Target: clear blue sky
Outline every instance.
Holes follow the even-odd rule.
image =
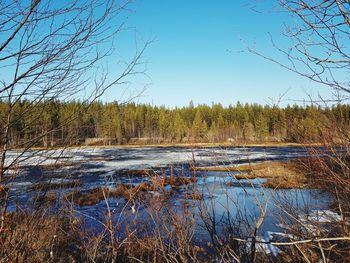
[[[288,44],[281,34],[284,22],[294,23],[286,13],[273,12],[275,1],[258,1],[257,12],[252,10],[252,1],[242,0],[201,1],[197,0],[181,0],[175,1],[161,0],[137,0],[133,6],[134,12],[130,13],[127,25],[136,28],[137,42],[153,38],[157,39],[149,48],[146,53],[148,63],[147,72],[149,79],[145,78],[134,79],[128,88],[126,94],[132,93],[147,85],[146,91],[136,101],[173,107],[187,105],[191,99],[196,104],[218,102],[227,105],[238,101],[252,103],[256,102],[265,104],[270,98],[278,98],[280,93],[290,90],[285,97],[284,104],[291,103],[295,100],[306,98],[305,91],[314,93],[323,92],[324,88],[317,87],[312,83],[269,62],[246,51],[247,46],[254,47],[265,54],[275,56],[276,52],[269,39],[269,31],[273,36],[275,41],[283,46]],[[119,44],[121,54],[129,48],[130,39],[134,40],[134,31],[130,30]],[[122,99],[126,97],[121,95],[121,91],[111,90],[104,96],[104,100]]]

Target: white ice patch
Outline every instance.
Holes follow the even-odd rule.
[[[338,214],[332,211],[328,210],[314,210],[316,211],[312,211],[306,218],[303,218],[303,220],[314,222],[323,223],[330,223],[337,222],[341,221],[341,216]]]
[[[321,224],[334,224],[340,222],[342,219],[340,215],[332,211],[328,210],[314,210],[308,214],[303,214],[298,217],[298,221],[299,223],[304,229],[307,233],[312,235],[316,233]],[[285,229],[286,231],[291,230],[289,226],[285,224],[278,224],[278,225],[281,229]],[[295,240],[296,238],[290,235],[290,239],[294,239]]]
[[[14,189],[25,187],[31,186],[33,183],[29,182],[12,182],[11,184],[10,182],[10,186],[13,190]]]
[[[47,183],[51,183],[55,184],[68,183],[72,182],[71,180],[62,178],[53,178],[44,182]]]

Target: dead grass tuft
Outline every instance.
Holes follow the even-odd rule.
[[[51,182],[44,183],[40,183],[36,184],[31,187],[31,190],[36,191],[47,191],[51,190],[69,188],[73,188],[81,186],[81,182],[77,180],[74,180],[70,182],[56,183],[49,183]]]
[[[87,190],[75,191],[67,195],[66,198],[67,200],[72,202],[80,206],[89,206],[94,205],[99,203],[106,198],[121,197],[125,197],[128,190],[128,186],[124,185],[119,185],[116,189],[112,190],[108,188],[105,188],[101,187]]]
[[[53,192],[49,193],[45,193],[44,195],[37,196],[39,197],[34,198],[34,202],[41,204],[52,204],[56,202],[57,198],[57,194]]]
[[[166,177],[164,183],[165,185],[169,185],[175,187],[182,187],[180,186],[191,184],[196,182],[198,180],[194,177],[181,177],[169,176],[171,177]]]
[[[9,188],[2,185],[0,185],[0,200],[5,199],[5,198],[8,194]]]
[[[206,171],[215,171],[242,172],[237,174],[232,174],[232,177],[237,180],[251,180],[259,178],[266,179],[268,180],[263,184],[263,187],[278,189],[298,189],[306,187],[307,183],[308,183],[306,173],[302,169],[300,165],[295,161],[291,161],[287,162],[265,162],[257,164],[251,165],[232,166],[224,167],[226,166],[216,167],[202,167],[201,170]],[[225,184],[229,186],[235,185],[232,181]]]
[[[154,170],[150,169],[134,170],[130,170],[124,169],[126,170],[121,170],[117,171],[117,174],[121,176],[141,177],[147,177],[156,176],[157,174]]]
[[[299,189],[307,187],[307,178],[305,173],[294,163],[290,163],[292,162],[266,168],[265,168],[252,172],[261,178],[267,178],[267,181],[263,185],[263,187],[277,189]]]
[[[231,172],[245,172],[249,173],[254,171],[263,169],[267,168],[280,167],[286,165],[286,163],[280,162],[261,162],[263,163],[252,164],[233,166],[214,166],[200,167],[196,167],[197,172],[198,171],[209,171],[226,172],[224,171]]]

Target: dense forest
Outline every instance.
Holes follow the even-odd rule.
[[[23,101],[12,108],[12,121],[15,125],[10,126],[10,144],[14,146],[35,138],[42,137],[37,146],[54,146],[66,143],[75,144],[117,144],[136,143],[213,142],[230,142],[234,143],[247,142],[299,142],[303,141],[317,142],[325,126],[350,124],[350,105],[336,105],[332,107],[307,106],[303,107],[297,105],[282,107],[253,104],[244,104],[239,103],[225,107],[220,104],[194,106],[192,102],[187,107],[169,109],[163,106],[154,106],[147,104],[137,104],[133,103],[121,104],[116,102],[108,103],[97,102],[87,105],[78,101],[67,102],[51,101],[41,102],[33,108],[31,101]],[[1,127],[5,127],[8,108],[7,102],[0,102],[0,113]],[[49,134],[44,132],[50,130]]]

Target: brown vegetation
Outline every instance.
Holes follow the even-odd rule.
[[[295,189],[304,188],[307,184],[307,177],[306,175],[296,161],[291,161],[287,162],[265,162],[257,164],[236,166],[204,167],[199,168],[200,170],[205,171],[215,171],[240,172],[237,174],[232,173],[232,177],[237,180],[251,180],[259,178],[267,179],[263,186],[268,188],[279,189]],[[230,181],[225,185],[231,186]]]
[[[5,198],[8,194],[9,188],[4,186],[0,185],[0,200],[5,199]]]
[[[80,186],[81,184],[82,183],[78,180],[72,180],[74,181],[58,183],[53,183],[49,182],[41,183],[36,184],[31,187],[31,190],[36,191],[47,191],[56,189],[71,188],[75,188]]]
[[[153,206],[147,210],[152,216],[153,222],[157,225],[156,229],[148,228],[147,224],[136,227],[144,234],[138,235],[132,229],[133,224],[138,224],[131,220],[128,226],[122,229],[117,224],[113,225],[108,223],[109,218],[107,216],[104,224],[105,230],[100,233],[86,231],[84,221],[71,217],[69,213],[65,213],[48,216],[45,211],[30,213],[12,213],[7,215],[7,221],[11,223],[8,227],[6,234],[2,235],[0,255],[0,262],[99,262],[198,262],[206,256],[211,257],[204,249],[192,243],[193,223],[190,210],[186,210],[183,215],[177,215],[173,210],[163,214]],[[126,237],[119,237],[118,230],[125,232]],[[171,241],[166,245],[166,240]]]
[[[182,187],[180,186],[191,184],[196,182],[196,177],[181,177],[169,176],[171,177],[166,177],[164,180],[164,185],[169,185],[173,187]]]
[[[241,172],[250,172],[267,168],[279,167],[285,165],[285,163],[279,162],[261,162],[263,163],[252,164],[233,166],[214,166],[200,167],[196,167],[196,170],[201,171],[218,171],[223,172],[228,171],[228,172],[232,171]]]
[[[33,213],[29,214],[25,213],[9,213],[6,217],[8,223],[6,232],[2,233],[1,238],[0,261],[3,262],[64,262],[61,260],[68,260],[74,263],[74,259],[78,259],[79,251],[76,246],[76,239],[74,234],[70,231],[73,223],[68,218],[64,218],[57,215],[49,216],[45,214],[37,213]]]
[[[253,174],[260,178],[267,178],[267,181],[263,185],[264,187],[276,189],[298,189],[303,188],[307,186],[307,178],[305,173],[298,167],[296,163],[292,162],[286,163],[277,163],[274,165],[266,167],[263,167],[259,169],[253,170]]]
[[[97,204],[103,200],[110,198],[116,198],[123,197],[128,198],[131,196],[127,193],[129,193],[130,187],[125,185],[119,185],[117,188],[112,190],[108,188],[101,188],[103,187],[87,190],[75,191],[67,195],[66,198],[69,201],[73,202],[78,205],[83,206],[89,206]]]
[[[331,144],[326,144],[326,154],[316,149],[312,149],[314,157],[309,159],[305,159],[301,160],[301,165],[305,171],[309,174],[312,181],[312,185],[332,193],[335,197],[335,209],[343,218],[344,222],[350,218],[350,167],[349,150],[340,154],[340,149],[337,145]],[[343,139],[348,145],[347,137]],[[335,154],[338,151],[339,153]],[[347,234],[350,234],[348,231]]]
[[[67,167],[72,166],[76,164],[76,162],[66,161],[64,161],[60,160],[59,162],[55,162],[50,164],[40,164],[40,168],[51,170],[58,169],[65,167]]]
[[[37,196],[34,200],[36,203],[43,204],[51,204],[56,202],[57,200],[57,194],[53,192],[49,192],[51,193],[46,193],[42,195]]]
[[[109,161],[113,160],[113,158],[108,156],[95,156],[91,158],[91,160],[96,161]]]
[[[165,186],[170,185],[174,189],[179,189],[183,186],[193,183],[197,180],[192,177],[172,177],[160,178],[155,178],[150,182],[143,182],[134,186],[132,185],[120,184],[115,188],[107,188],[101,187],[88,190],[75,191],[67,195],[66,199],[75,203],[81,206],[89,206],[97,204],[102,201],[109,198],[124,198],[129,200],[131,199],[138,198],[147,193],[155,191],[163,190]],[[196,196],[193,196],[194,199],[200,197]]]
[[[155,176],[157,175],[155,171],[151,169],[133,170],[124,169],[124,170],[117,171],[117,174],[121,176],[130,176],[130,177],[134,176],[138,177],[139,176],[144,176],[146,177]]]

